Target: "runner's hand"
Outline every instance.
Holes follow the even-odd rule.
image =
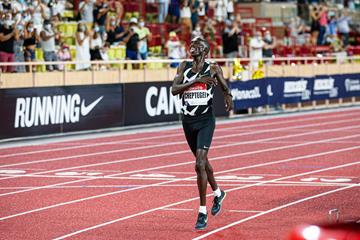
[[[217,85],[217,81],[216,79],[209,76],[205,76],[207,77],[203,77],[196,79],[196,82],[203,83],[207,84],[208,85],[216,86]]]
[[[230,95],[226,95],[224,96],[226,111],[228,112],[233,109],[233,105],[232,96]]]

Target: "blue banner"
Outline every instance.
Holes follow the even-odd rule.
[[[360,96],[360,74],[344,74],[340,75],[320,75],[313,77],[276,77],[260,79],[256,80],[231,82],[230,86],[234,102],[234,109],[237,110],[268,105],[272,105],[292,103],[297,103],[309,101],[343,98],[358,96]]]
[[[234,109],[243,109],[256,106],[262,106],[267,104],[266,82],[262,79],[258,80],[255,80],[243,82],[239,81],[235,82],[231,82],[229,83],[233,97],[234,103]]]

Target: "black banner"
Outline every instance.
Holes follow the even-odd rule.
[[[123,106],[123,86],[119,84],[110,84],[108,85],[76,86],[58,87],[25,88],[21,89],[4,89],[0,90],[0,110],[1,114],[0,123],[0,139],[4,138],[28,136],[76,131],[106,128],[113,127],[122,126],[124,117]]]
[[[125,109],[125,119],[124,124],[129,125],[149,123],[154,123],[170,121],[175,121],[180,119],[180,113],[181,109],[180,104],[180,99],[176,96],[172,96],[171,89],[172,82],[151,82],[147,83],[130,83],[124,85]],[[213,104],[214,111],[216,116],[228,116],[227,112],[225,111],[223,95],[219,87],[215,89]]]

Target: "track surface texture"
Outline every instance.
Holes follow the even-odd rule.
[[[0,239],[204,239],[286,239],[289,233],[295,226],[305,223],[324,223],[334,220],[327,213],[332,209],[339,209],[341,221],[360,219],[360,107],[352,107],[318,112],[302,113],[261,118],[236,119],[218,122],[209,155],[209,159],[214,168],[219,186],[227,192],[221,213],[215,217],[209,214],[208,227],[203,231],[194,231],[199,202],[194,167],[195,161],[189,150],[180,126],[142,130],[130,133],[124,132],[115,132],[110,136],[91,135],[80,139],[74,138],[41,142],[25,142],[15,147],[0,147]],[[208,186],[207,208],[209,213],[214,195]]]

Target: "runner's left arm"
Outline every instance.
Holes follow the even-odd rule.
[[[218,64],[214,63],[212,63],[211,66],[211,76],[217,79],[218,84],[219,84],[222,89],[224,96],[226,111],[229,111],[233,109],[233,104],[231,92],[229,88],[223,75],[223,72],[221,68]]]

